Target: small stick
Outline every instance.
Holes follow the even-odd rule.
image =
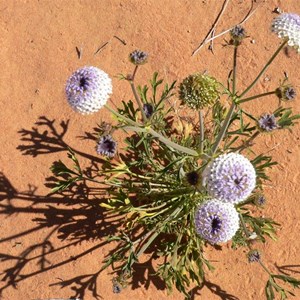
[[[101,51],[110,41],[107,41],[107,42],[103,44],[103,45],[98,48],[94,54],[95,55]]]
[[[192,55],[193,56],[201,49],[206,42],[209,36],[214,35],[214,32],[217,25],[227,6],[230,0],[225,0],[222,7],[220,12],[219,13],[210,30],[207,34],[203,41],[200,44],[193,52]],[[211,37],[210,41],[214,40]]]
[[[113,37],[120,41],[123,45],[127,45],[126,44],[125,40],[122,39],[115,35]]]
[[[82,53],[82,47],[79,49],[77,46],[75,47],[78,58],[79,59],[81,59]]]
[[[235,27],[236,25],[228,29],[224,31],[217,35],[212,36],[214,37],[208,38],[207,38],[209,35],[209,33],[200,45],[193,51],[192,56],[193,56],[205,45],[209,43],[213,40],[227,33]],[[240,21],[237,25],[241,25],[245,23],[255,12],[258,7],[258,5],[253,11],[253,5],[254,1],[252,1],[251,7],[246,15],[241,22]]]

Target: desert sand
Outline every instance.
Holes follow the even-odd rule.
[[[70,147],[81,153],[78,157],[84,166],[88,166],[90,156],[97,157],[94,141],[81,138],[101,121],[111,120],[108,112],[104,110],[89,116],[83,116],[71,110],[65,98],[64,89],[66,80],[78,67],[92,64],[104,70],[113,78],[113,94],[110,100],[117,105],[132,98],[128,83],[118,80],[117,74],[132,72],[132,66],[128,61],[128,54],[137,48],[149,52],[149,62],[140,69],[136,79],[139,84],[145,84],[156,70],[167,82],[180,81],[190,73],[205,71],[224,82],[232,65],[232,48],[223,46],[226,35],[214,41],[212,54],[205,46],[196,56],[191,55],[210,29],[224,2],[217,0],[196,1],[178,0],[157,1],[153,0],[84,0],[61,1],[55,0],[1,0],[0,5],[0,83],[0,120],[2,129],[0,159],[0,217],[1,299],[8,300],[67,298],[74,296],[83,300],[97,299],[97,294],[104,299],[142,299],[146,300],[167,299],[184,299],[176,290],[169,297],[162,281],[151,275],[151,269],[145,256],[141,265],[137,266],[133,284],[118,294],[113,293],[111,280],[113,276],[108,269],[99,274],[102,261],[113,245],[103,246],[104,235],[114,230],[102,217],[103,211],[86,197],[71,198],[48,194],[50,190],[45,184],[51,175],[49,168],[54,161],[60,160],[66,161],[66,146]],[[270,154],[280,163],[268,173],[273,182],[266,184],[265,191],[268,203],[262,214],[273,218],[281,224],[277,243],[271,240],[256,246],[263,251],[263,259],[274,273],[279,266],[293,276],[300,277],[299,255],[300,251],[299,230],[300,209],[299,205],[298,184],[300,176],[300,125],[295,125],[293,132],[278,131],[273,135],[265,135],[257,140],[257,149],[261,152]],[[230,243],[222,246],[222,252],[208,246],[207,258],[213,261],[216,271],[207,274],[207,282],[194,291],[194,299],[216,300],[221,299],[259,300],[264,299],[264,286],[268,276],[258,264],[249,264],[242,249],[236,251],[230,250]],[[254,14],[244,25],[249,36],[241,47],[238,59],[238,90],[245,88],[278,46],[281,41],[270,30],[271,20],[277,15],[271,11],[277,7],[286,12],[300,13],[300,2],[295,0],[257,0],[254,4],[257,9]],[[292,48],[279,56],[251,93],[260,93],[276,88],[285,70],[292,84],[300,91],[300,80],[299,76],[300,56]],[[251,0],[232,0],[217,26],[216,34],[240,22],[251,6]],[[247,109],[255,114],[272,111],[278,104],[277,98],[272,96],[246,104]],[[285,104],[294,108],[294,113],[300,113],[300,96],[293,102]],[[294,299],[300,299],[300,293],[298,289]],[[81,56],[79,60],[76,47],[80,50]]]

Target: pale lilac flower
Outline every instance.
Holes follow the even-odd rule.
[[[97,145],[96,151],[98,152],[96,153],[106,156],[111,157],[115,156],[117,149],[117,142],[113,139],[111,135],[106,135],[101,137]]]
[[[287,39],[288,41],[288,45],[294,47],[300,54],[300,16],[296,14],[290,13],[283,13],[273,20],[272,25],[272,31],[276,33],[280,38]]]
[[[209,195],[212,197],[224,202],[234,203],[238,203],[246,199],[254,189],[256,185],[256,173],[254,168],[250,161],[242,155],[235,153],[227,153],[219,156],[210,163],[202,174],[203,178],[203,186],[205,186]]]
[[[84,67],[77,70],[72,75],[67,81],[65,91],[66,89],[66,93],[67,99],[71,107],[76,111],[82,114],[90,114],[96,112],[102,108],[106,103],[109,97],[112,92],[112,83],[110,77],[103,71],[95,67],[91,66],[89,67]]]
[[[230,240],[235,234],[239,228],[239,220],[238,213],[234,207],[232,203],[225,203],[220,201],[216,199],[211,199],[201,205],[196,209],[195,218],[195,224],[196,232],[204,239],[208,241],[213,244],[226,242]]]

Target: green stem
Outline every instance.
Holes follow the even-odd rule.
[[[212,156],[214,155],[224,137],[230,123],[231,119],[236,107],[235,99],[236,97],[235,92],[236,94],[236,79],[237,59],[237,52],[238,46],[234,46],[233,65],[233,75],[232,94],[232,103],[230,108],[227,114],[221,129],[214,144],[212,148]]]
[[[253,96],[239,100],[238,99],[237,104],[245,103],[246,102],[256,99],[266,96],[274,94],[276,94],[276,90],[273,91],[264,93]]]
[[[272,277],[273,277],[271,273],[264,264],[261,260],[258,261],[259,263],[268,274]]]
[[[147,118],[143,109],[143,106],[141,101],[137,93],[133,80],[130,80],[130,85],[135,98],[141,112],[143,121],[145,123],[147,122]]]
[[[199,118],[200,134],[200,152],[202,155],[203,151],[204,135],[204,126],[203,113],[201,109],[199,112]]]
[[[223,138],[231,120],[233,114],[236,107],[236,104],[233,102],[231,105],[231,106],[228,113],[227,114],[223,124],[220,132],[217,137],[216,141],[213,146],[212,149],[212,156],[214,155],[218,148]]]
[[[241,213],[239,213],[239,217],[242,225],[243,230],[247,237],[247,238],[250,237],[251,234],[249,232],[247,228],[243,217]],[[251,249],[250,246],[249,248]]]
[[[240,99],[243,96],[253,88],[253,87],[262,75],[273,61],[279,53],[287,43],[287,40],[285,40],[279,47],[272,56],[261,71],[251,84],[245,89],[239,97]]]
[[[126,126],[122,128],[126,130],[132,130],[138,132],[148,133],[157,138],[162,142],[168,146],[175,149],[179,151],[187,154],[193,156],[199,156],[198,152],[196,152],[196,151],[183,146],[179,145],[176,143],[171,141],[157,132],[152,129],[153,128],[147,127],[146,128],[131,126]]]
[[[236,77],[237,61],[237,52],[238,46],[235,46],[234,48],[233,65],[233,77],[232,88],[232,92],[233,96],[235,96],[236,90]]]

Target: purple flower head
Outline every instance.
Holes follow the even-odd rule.
[[[287,100],[291,100],[295,99],[296,95],[296,90],[292,87],[287,87],[284,92],[284,98]]]
[[[209,164],[203,173],[203,186],[206,186],[207,191],[210,196],[224,202],[234,203],[232,204],[238,203],[246,199],[252,192],[256,185],[256,173],[254,168],[250,161],[242,155],[235,153],[227,153],[219,156]]]
[[[259,261],[261,257],[260,252],[257,250],[252,250],[247,254],[248,258],[248,261],[251,263],[255,262],[259,262]]]
[[[109,97],[112,92],[112,85],[110,77],[103,71],[95,67],[84,67],[75,71],[72,75],[67,81],[65,90],[66,92],[67,99],[71,107],[76,111],[82,114],[90,114],[96,112],[102,108],[106,103]]]
[[[288,41],[288,45],[293,47],[297,49],[298,52],[300,52],[300,16],[296,14],[290,13],[283,13],[273,20],[272,25],[272,31],[276,33],[280,38],[287,39]]]
[[[278,128],[278,127],[275,116],[272,114],[263,114],[258,120],[258,126],[259,126],[261,130],[270,132]]]
[[[136,50],[131,53],[130,52],[129,58],[132,63],[136,65],[141,65],[146,63],[148,58],[148,54],[145,52],[138,50]]]
[[[96,150],[98,154],[110,157],[112,157],[116,154],[117,148],[117,142],[110,136],[112,135],[106,135],[101,137],[97,145]]]
[[[215,199],[212,199],[202,204],[196,209],[195,218],[195,224],[196,232],[204,239],[208,241],[213,244],[226,242],[230,240],[234,236],[236,232],[239,228],[239,219],[237,211],[231,203],[225,203]]]

